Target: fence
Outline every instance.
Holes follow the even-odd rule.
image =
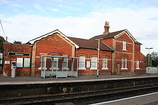
[[[158,67],[147,67],[146,69],[146,73],[149,74],[157,74],[158,72]]]

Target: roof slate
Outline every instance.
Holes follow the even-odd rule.
[[[94,49],[98,49],[98,41],[96,40],[80,39],[82,38],[80,38],[68,37],[68,38],[79,46],[79,48],[83,48]],[[100,42],[100,50],[113,51],[113,49],[109,47],[109,46],[102,42]]]
[[[113,38],[122,32],[124,32],[124,31],[128,33],[129,33],[127,29],[123,29],[125,30],[121,30],[113,32],[106,34],[97,35],[89,39],[91,40],[100,39],[104,39]],[[142,44],[136,40],[132,35],[130,35],[131,37],[135,42],[135,44]]]
[[[105,35],[106,34],[97,35],[89,39],[92,40],[103,38],[103,39],[112,38],[122,32],[126,30],[119,30],[121,31],[117,31],[109,33]]]

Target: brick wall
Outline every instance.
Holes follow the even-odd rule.
[[[61,36],[58,34],[54,34],[52,35],[51,35],[36,42],[35,59],[36,57],[35,62],[35,68],[32,68],[36,71],[33,71],[37,74],[40,74],[40,70],[37,69],[40,67],[40,55],[50,55],[65,56],[74,56],[73,52],[74,50],[74,46],[69,42]],[[49,63],[47,64],[47,68],[50,68],[51,66],[51,64]],[[50,61],[50,60],[48,57],[47,62],[51,62]]]
[[[99,51],[99,56],[100,54],[99,59],[99,75],[102,74],[100,75],[107,74],[111,74],[112,64],[112,52],[110,51]],[[98,50],[88,49],[77,49],[76,51],[76,55],[77,57],[81,56],[85,56],[85,65],[86,67],[86,62],[89,61],[91,61],[91,57],[96,56],[94,57],[98,57]],[[91,70],[90,68],[86,68],[86,70],[79,70],[79,74],[82,75],[96,75],[97,71],[98,70]],[[102,61],[103,57],[109,58],[108,59],[108,69],[104,70],[103,68],[102,70],[102,63],[103,63]]]
[[[3,64],[4,62],[3,71],[3,75],[6,76],[10,76],[11,74],[11,62],[13,61],[17,61],[17,58],[31,58],[31,47],[26,45],[19,45],[7,43],[4,43],[3,46],[4,50],[3,55],[4,53],[4,60]],[[24,67],[26,68],[22,67],[17,67],[16,70],[16,74],[14,75],[19,76],[30,76],[30,67]],[[15,53],[26,53],[30,55],[28,56],[21,56],[13,55],[9,55],[10,52]]]

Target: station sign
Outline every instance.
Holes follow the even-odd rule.
[[[29,56],[31,54],[25,53],[19,53],[9,52],[8,56],[9,55],[13,55],[18,56]]]

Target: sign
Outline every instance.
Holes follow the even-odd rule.
[[[4,64],[10,64],[10,61],[5,61]]]
[[[31,54],[25,53],[17,53],[9,52],[9,55],[22,56],[29,56]]]

